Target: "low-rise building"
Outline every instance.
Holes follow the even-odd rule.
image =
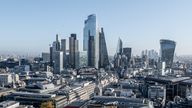
[[[0,85],[3,86],[11,84],[13,80],[12,77],[12,75],[8,73],[2,73],[4,74],[0,74]]]

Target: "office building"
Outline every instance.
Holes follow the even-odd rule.
[[[50,62],[50,53],[47,53],[43,52],[42,55],[43,62]]]
[[[107,47],[105,39],[105,37],[104,33],[103,28],[101,28],[101,32],[99,34],[99,68],[106,68],[109,64],[108,54]]]
[[[76,35],[77,34],[71,34],[71,37],[69,37],[69,63],[70,67],[75,69],[79,67],[79,50],[78,41]]]
[[[60,43],[58,38],[58,34],[57,33],[56,38],[55,45],[56,51],[59,51],[60,49]]]
[[[61,39],[61,50],[63,53],[63,67],[66,68],[67,68],[67,62],[66,49],[66,39]]]
[[[126,64],[128,66],[131,58],[132,50],[131,48],[125,47],[127,48],[123,48],[123,55],[125,55],[127,59]]]
[[[55,56],[54,61],[54,73],[56,74],[60,74],[60,73],[63,69],[63,52],[61,51],[57,51],[55,52],[54,53]]]
[[[89,36],[89,40],[88,45],[89,43],[88,50],[88,66],[93,67],[95,67],[95,40],[94,36]]]
[[[121,56],[123,49],[123,43],[121,39],[119,38],[117,47],[116,52],[116,54],[120,54]]]
[[[95,61],[94,66],[96,68],[98,68],[99,64],[99,31],[97,23],[96,16],[95,14],[90,14],[92,15],[89,15],[87,19],[85,21],[84,31],[83,50],[86,51],[87,51],[87,56],[89,60],[89,57],[88,56],[90,51],[88,51],[89,45],[89,36],[93,36],[94,38],[94,45],[95,43],[94,48],[95,46],[94,51],[95,49],[94,53],[95,51],[94,58],[94,63]],[[87,64],[89,61],[88,59]]]
[[[84,28],[83,32],[84,30],[83,35],[84,35],[83,44],[83,50],[86,51],[88,50],[88,45],[89,35],[96,37],[94,36],[98,35],[97,32],[98,31],[97,28],[97,24],[96,15],[95,14],[91,14],[91,16],[90,14],[86,20],[85,20],[84,24]]]
[[[49,49],[50,53],[50,66],[53,66],[53,47],[51,45]]]
[[[160,42],[161,49],[160,52],[161,58],[161,62],[165,62],[166,68],[169,68],[169,70],[172,66],[174,55],[176,44],[177,43],[171,40],[169,40],[161,39]]]

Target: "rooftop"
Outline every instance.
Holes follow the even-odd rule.
[[[186,80],[190,79],[190,77],[180,77],[166,76],[149,76],[144,79],[148,81],[153,81],[161,83],[176,83]]]

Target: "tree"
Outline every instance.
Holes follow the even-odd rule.
[[[41,103],[41,104],[40,108],[54,108],[53,102],[52,101],[49,101],[45,102]]]

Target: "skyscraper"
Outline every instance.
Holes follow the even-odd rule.
[[[93,67],[95,67],[95,40],[94,36],[89,36],[88,47],[88,66]]]
[[[74,69],[79,67],[79,50],[78,41],[76,37],[76,34],[71,34],[71,37],[69,37],[69,66],[70,64],[71,68],[75,68]]]
[[[119,38],[117,47],[116,52],[116,54],[120,54],[121,56],[123,49],[123,44],[121,39]]]
[[[89,35],[92,36],[96,37],[94,36],[98,35],[97,32],[97,26],[96,15],[95,14],[91,14],[91,16],[90,14],[86,20],[85,19],[84,25],[84,29],[83,36],[84,34],[83,45],[83,50],[86,51],[88,50],[88,45]]]
[[[56,34],[56,36],[55,47],[56,51],[59,51],[60,49],[60,43],[58,38],[58,34]]]
[[[63,53],[63,63],[64,61],[63,66],[65,68],[67,68],[67,63],[66,50],[66,39],[62,39],[61,42],[61,50]]]
[[[104,32],[102,27],[101,29],[101,32],[99,34],[99,68],[106,68],[109,64],[108,53],[106,44]]]
[[[176,44],[177,43],[171,40],[161,39],[160,42],[161,49],[160,52],[161,58],[161,62],[165,62],[166,68],[171,68],[172,66],[174,55]]]
[[[50,57],[51,63],[50,62],[51,66],[52,66],[56,67],[55,66],[54,64],[56,60],[56,52],[59,51],[60,51],[60,43],[58,38],[58,34],[56,34],[56,39],[53,43],[51,48],[50,46],[50,56],[51,56],[53,57]]]
[[[50,46],[50,65],[52,68],[53,64],[53,48],[54,47]]]
[[[131,58],[132,49],[127,47],[125,48],[123,48],[123,56],[124,54],[127,58],[127,67],[129,63]]]
[[[60,74],[60,73],[63,69],[63,52],[61,51],[55,51],[54,54],[55,54],[54,63],[54,73],[56,74]]]
[[[84,42],[83,47],[84,51],[87,51],[87,57],[89,55],[88,53],[91,51],[88,51],[89,47],[89,36],[93,36],[94,38],[94,45],[95,43],[94,47],[96,48],[91,48],[95,50],[94,52],[95,52],[94,56],[91,57],[94,57],[94,62],[95,60],[94,67],[97,68],[98,68],[99,60],[99,30],[97,24],[96,15],[94,14],[90,14],[92,15],[89,15],[87,19],[86,18],[84,25],[85,23],[84,29],[84,34],[83,32],[84,36],[83,44]],[[87,63],[89,62],[89,58],[86,60],[88,60]]]

